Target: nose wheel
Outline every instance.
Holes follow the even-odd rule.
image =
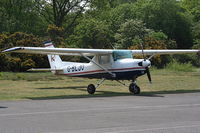
[[[129,86],[129,91],[134,94],[140,94],[140,87],[135,83],[131,83]]]

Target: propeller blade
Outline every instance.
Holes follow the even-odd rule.
[[[146,71],[149,82],[152,83],[151,80],[152,82],[151,78],[151,75],[148,67],[146,67]]]

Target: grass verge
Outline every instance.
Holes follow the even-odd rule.
[[[123,86],[118,83],[114,81],[105,81],[102,86],[98,87],[95,95],[88,95],[86,89],[87,85],[91,83],[96,83],[99,81],[95,79],[76,78],[55,76],[50,73],[21,73],[1,72],[0,77],[0,100],[14,100],[31,99],[35,100],[36,99],[53,99],[76,98],[84,98],[95,97],[118,96],[124,96],[131,95],[128,90],[128,87]],[[200,92],[200,69],[195,69],[191,72],[187,72],[173,71],[168,69],[164,69],[160,70],[154,69],[151,73],[153,81],[153,84],[149,84],[148,80],[146,75],[138,78],[137,83],[140,87],[142,92],[140,96],[159,96],[159,94],[187,93],[196,92]],[[129,85],[129,81],[125,81],[126,84]]]

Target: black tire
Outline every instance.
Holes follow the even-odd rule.
[[[131,83],[129,87],[129,91],[134,94],[140,94],[140,87],[135,84],[136,83]]]
[[[87,88],[88,93],[90,94],[94,94],[96,90],[96,88],[93,84],[89,84]]]

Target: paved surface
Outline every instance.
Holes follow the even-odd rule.
[[[200,93],[174,94],[152,96],[124,96],[112,97],[90,98],[71,99],[51,100],[42,100],[14,101],[10,102],[2,101],[0,103],[0,133],[76,133],[200,133]]]

